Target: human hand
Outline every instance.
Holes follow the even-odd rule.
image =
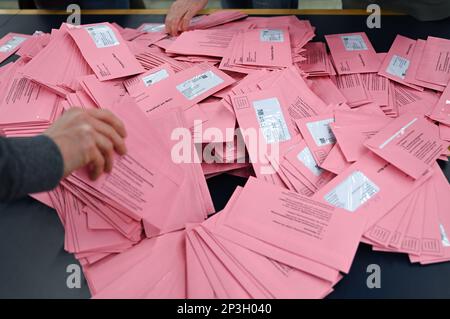
[[[185,31],[188,29],[191,19],[195,16],[197,12],[204,8],[207,4],[209,0],[176,0],[171,6],[165,20],[166,30],[170,35],[175,36],[180,32]]]
[[[126,148],[124,140],[126,136],[126,130],[121,120],[108,110],[94,109],[84,110],[80,108],[72,108],[64,113],[54,124],[43,133],[49,137],[57,144],[62,155],[64,163],[64,178],[77,169],[87,166],[90,178],[94,180],[98,178],[103,172],[110,172],[113,165],[113,154],[115,150],[120,155],[126,154]]]

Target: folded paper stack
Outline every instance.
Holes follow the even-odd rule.
[[[66,177],[54,191],[30,195],[55,209],[65,229],[64,248],[79,260],[94,298],[323,298],[333,291],[333,286],[349,272],[360,241],[372,245],[374,250],[408,254],[410,262],[424,264],[450,261],[450,186],[436,160],[448,161],[450,140],[450,75],[449,68],[450,40],[433,37],[415,40],[398,35],[388,52],[376,52],[365,32],[325,35],[325,42],[313,41],[315,29],[309,22],[293,16],[249,17],[237,11],[224,11],[193,18],[189,30],[176,37],[168,37],[162,24],[146,23],[133,30],[108,22],[77,26],[64,24],[48,33],[28,35],[9,33],[0,40],[0,61],[16,54],[20,58],[3,66],[0,75],[0,134],[7,136],[32,136],[41,133],[71,107],[109,109],[122,119],[128,131],[126,156],[116,156],[113,171],[92,182],[83,169]],[[244,187],[237,187],[225,208],[216,214],[205,179],[224,173],[249,178]]]

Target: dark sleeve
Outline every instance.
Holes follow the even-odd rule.
[[[44,135],[28,138],[0,138],[0,201],[9,200],[24,196],[28,194],[50,190],[56,187],[63,175],[64,166],[62,156],[57,145],[48,137]]]

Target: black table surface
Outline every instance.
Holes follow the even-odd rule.
[[[90,294],[86,282],[82,282],[81,288],[69,289],[66,284],[68,266],[77,263],[76,259],[63,250],[64,231],[54,210],[30,198],[26,198],[8,203],[0,203],[0,298],[89,298]],[[367,245],[361,243],[350,272],[337,285],[329,298],[450,298],[450,262],[425,266],[411,264],[406,255],[398,254],[375,252]],[[381,29],[368,29],[366,25],[366,16],[350,15],[306,15],[299,18],[309,19],[316,28],[316,40],[323,40],[323,35],[327,34],[362,31],[366,32],[377,52],[387,52],[397,33],[408,37],[426,39],[427,36],[436,36],[450,39],[450,19],[434,22],[420,22],[408,16],[381,16]],[[36,30],[48,32],[66,20],[65,15],[0,15],[0,37],[9,32],[32,33]],[[221,175],[207,181],[217,211],[223,208],[236,186],[246,184],[244,179],[227,175]],[[123,26],[136,27],[145,22],[164,22],[164,15],[81,15],[82,23],[109,22],[116,22]],[[381,272],[381,288],[368,289],[366,282],[368,276],[367,267],[372,264],[379,264]],[[440,161],[440,165],[450,180],[450,165]]]

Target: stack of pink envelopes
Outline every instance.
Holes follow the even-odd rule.
[[[80,261],[93,298],[322,298],[332,292],[335,284],[350,271],[360,241],[372,245],[374,250],[408,254],[411,262],[425,264],[450,261],[450,187],[436,160],[448,161],[450,141],[450,40],[433,37],[415,40],[398,35],[388,52],[377,52],[364,32],[326,35],[324,42],[313,41],[315,29],[309,22],[292,16],[250,17],[236,11],[222,11],[192,19],[189,30],[174,38],[167,35],[163,24],[145,23],[135,29],[108,22],[77,26],[64,24],[48,33],[36,32],[33,36],[9,33],[0,40],[0,62],[15,53],[21,58],[0,68],[0,134],[7,136],[33,136],[41,133],[71,107],[111,109],[127,127],[127,155],[115,157],[113,171],[92,182],[84,169],[66,177],[54,191],[30,195],[55,209],[65,229],[64,248]],[[249,179],[244,187],[237,187],[225,208],[216,214],[205,179],[224,173]]]

